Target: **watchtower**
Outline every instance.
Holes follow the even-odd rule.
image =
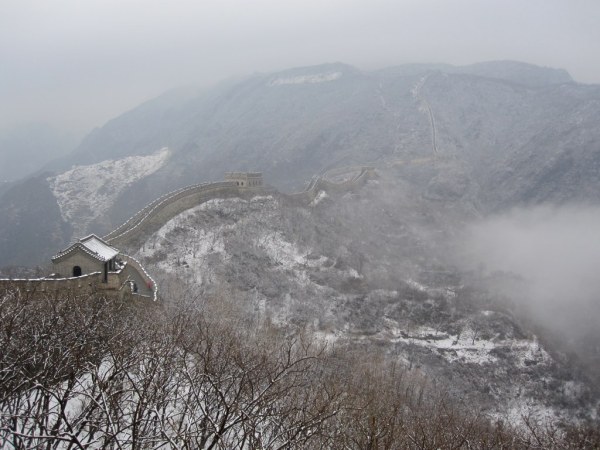
[[[225,181],[235,182],[237,186],[242,187],[247,187],[251,188],[260,187],[263,185],[263,178],[261,172],[226,172],[225,175]]]

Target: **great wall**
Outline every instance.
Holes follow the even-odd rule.
[[[412,91],[413,97],[421,103],[421,111],[427,114],[430,122],[432,155],[412,160],[396,159],[384,159],[370,165],[339,167],[324,171],[312,178],[306,189],[298,193],[284,194],[263,185],[262,174],[249,172],[231,172],[226,174],[224,181],[191,185],[170,192],[154,200],[104,237],[105,243],[134,252],[141,246],[145,237],[156,231],[169,220],[188,209],[213,199],[236,197],[244,198],[258,194],[274,194],[289,202],[299,204],[311,204],[322,190],[330,193],[350,191],[360,186],[375,175],[375,166],[384,166],[391,167],[412,164],[417,165],[435,163],[440,159],[437,142],[436,120],[431,107],[422,90],[428,80],[429,75],[422,78],[414,87]],[[129,279],[122,279],[127,270],[109,272],[104,268],[104,275],[99,272],[76,277],[62,277],[31,279],[0,279],[0,289],[5,291],[14,289],[46,295],[72,290],[85,293],[91,290],[104,290],[107,294],[116,291],[121,295]],[[138,273],[137,281],[152,287],[152,298],[157,299],[157,288],[154,281],[139,262],[131,257],[121,254],[129,271]],[[389,110],[381,92],[380,97],[384,109]],[[113,280],[108,283],[109,273]]]
[[[336,169],[312,178],[306,189],[297,193],[283,194],[270,187],[265,187],[262,182],[262,173],[226,173],[227,181],[197,184],[181,188],[166,194],[150,203],[104,237],[103,241],[111,246],[135,251],[142,243],[144,238],[157,230],[169,220],[186,210],[210,200],[235,197],[245,198],[261,194],[271,194],[280,196],[283,200],[297,204],[310,204],[321,191],[334,192],[346,192],[360,186],[375,175],[375,168],[370,166],[357,166]],[[86,295],[96,292],[109,296],[122,296],[128,293],[136,297],[146,297],[157,300],[157,288],[156,283],[136,259],[128,255],[119,253],[119,262],[121,266],[111,271],[98,271],[70,277],[53,276],[31,279],[0,279],[0,289],[3,293],[20,292],[30,296],[54,296],[69,293],[77,295]],[[134,290],[131,278],[132,273],[137,274],[139,283],[150,287],[150,295]],[[124,289],[130,283],[131,290]]]
[[[224,181],[222,182],[206,183],[185,187],[167,194],[152,202],[142,209],[121,225],[104,237],[107,242],[113,246],[121,248],[133,248],[141,237],[156,230],[169,220],[187,209],[215,198],[225,198],[243,195],[244,191],[256,191],[258,188],[243,188],[236,186],[235,182]]]
[[[298,193],[282,194],[261,184],[252,186],[241,185],[236,181],[226,181],[194,185],[182,188],[167,194],[152,202],[104,237],[107,242],[116,247],[132,250],[136,250],[142,243],[144,237],[156,231],[169,220],[186,210],[210,200],[218,198],[246,197],[262,193],[276,193],[286,200],[298,203],[309,203],[314,200],[320,191],[339,192],[346,191],[359,186],[375,174],[375,168],[368,165],[336,169],[335,177],[346,177],[340,182],[331,181],[332,176],[329,172],[323,176],[313,177],[306,189]]]
[[[142,283],[149,287],[148,292],[135,292],[135,297],[157,300],[157,294],[156,283],[139,262],[133,257],[121,254],[120,259],[123,264],[118,270],[108,272],[106,278],[102,271],[98,271],[78,276],[67,277],[18,278],[0,279],[0,294],[18,291],[26,295],[35,297],[44,296],[53,296],[65,294],[80,295],[88,295],[92,293],[100,293],[110,297],[118,296],[122,297],[127,293],[132,293],[127,289],[132,280],[132,272],[139,274]]]
[[[141,245],[145,237],[156,231],[169,220],[188,209],[213,199],[236,197],[244,198],[258,194],[273,194],[292,203],[309,204],[323,191],[331,193],[349,191],[360,186],[375,175],[375,167],[380,165],[391,167],[412,164],[417,165],[433,163],[441,159],[438,151],[436,122],[432,108],[422,91],[431,74],[422,78],[411,91],[414,98],[421,103],[421,111],[428,116],[430,124],[432,156],[409,160],[399,159],[384,159],[370,165],[339,167],[324,171],[312,178],[306,189],[298,193],[284,194],[263,185],[262,174],[249,172],[228,172],[224,181],[191,185],[170,192],[154,200],[104,237],[105,243],[135,252]],[[75,289],[81,292],[89,289],[110,291],[105,288],[110,285],[118,286],[117,292],[121,293],[128,279],[123,280],[118,272],[110,272],[114,281],[107,283],[109,272],[105,269],[103,275],[99,272],[77,277],[29,279],[0,279],[0,290],[16,289],[46,294]],[[154,281],[137,260],[126,255],[119,255],[127,259],[126,266],[139,274],[138,281],[152,287],[152,298],[157,299],[157,288]],[[380,98],[383,108],[391,113],[380,91]]]
[[[233,198],[249,198],[256,195],[276,195],[285,202],[296,205],[310,205],[322,191],[330,193],[342,193],[352,191],[376,176],[376,165],[360,165],[334,168],[313,177],[303,191],[285,194],[263,184],[261,173],[227,172],[225,181],[191,185],[170,192],[151,202],[102,238],[110,246],[135,252],[142,245],[145,238],[162,227],[165,223],[179,214],[193,207],[214,199]],[[70,292],[87,293],[94,291],[103,292],[107,295],[123,295],[124,287],[128,280],[125,275],[128,271],[113,271],[104,276],[104,281],[100,272],[90,273],[82,276],[29,279],[0,279],[0,290],[7,291],[16,289],[36,295],[56,295],[60,292]],[[139,282],[153,287],[151,296],[136,292],[136,296],[157,298],[157,288],[156,283],[136,259],[121,253],[120,257],[128,266],[130,271],[135,270],[139,275]],[[390,167],[409,164],[416,165],[434,163],[439,159],[435,156],[409,160],[397,160],[379,161],[379,165]]]

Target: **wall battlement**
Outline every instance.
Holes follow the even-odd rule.
[[[145,295],[133,292],[129,283],[132,279],[126,265],[124,269],[118,272],[109,272],[106,282],[103,281],[103,276],[102,272],[95,272],[77,277],[61,278],[54,278],[50,277],[33,279],[0,279],[0,295],[12,292],[19,292],[22,294],[35,297],[48,296],[54,296],[68,292],[74,293],[78,295],[101,294],[108,297],[122,298],[129,295],[133,295],[141,297],[153,298],[149,295]]]
[[[233,181],[206,183],[187,187],[162,197],[160,201],[151,203],[118,228],[118,233],[114,231],[103,238],[112,245],[124,248],[134,248],[139,242],[140,237],[157,230],[169,220],[184,211],[212,199],[217,198],[240,197],[249,192],[261,192],[261,187],[256,188],[238,187]]]

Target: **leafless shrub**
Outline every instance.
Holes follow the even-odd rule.
[[[499,424],[493,424],[475,412],[465,410],[419,374],[383,357],[345,348],[330,348],[301,333],[286,334],[272,326],[249,321],[236,306],[219,297],[201,300],[193,298],[154,304],[70,295],[34,299],[15,291],[2,294],[0,303],[0,448],[171,448],[196,449],[267,448],[399,449],[460,448],[598,448],[600,437],[593,428],[544,426],[526,418],[521,431]]]

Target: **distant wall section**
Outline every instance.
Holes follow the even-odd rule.
[[[334,192],[346,192],[361,186],[368,180],[376,176],[375,168],[371,166],[359,166],[355,167],[336,169],[334,176],[339,177],[343,174],[347,175],[344,181],[337,182],[331,181],[324,177],[313,177],[306,190],[298,193],[288,194],[287,197],[292,200],[302,202],[311,203],[321,191]]]
[[[142,245],[145,237],[161,228],[168,221],[179,214],[202,203],[217,198],[246,197],[269,192],[264,186],[262,174],[257,172],[230,172],[225,175],[226,181],[189,186],[172,192],[161,197],[148,205],[103,238],[113,246],[134,251]],[[336,169],[337,180],[343,172],[347,174],[346,178],[339,182],[330,181],[322,177],[314,177],[305,191],[293,194],[281,195],[285,198],[295,201],[310,203],[322,189],[331,192],[344,192],[360,186],[375,175],[375,168],[370,166],[358,166],[349,168]]]
[[[153,202],[143,209],[114,231],[103,238],[112,245],[121,248],[135,249],[141,245],[145,236],[156,231],[169,220],[188,209],[215,198],[243,197],[247,195],[263,192],[262,180],[260,185],[246,186],[238,186],[235,181],[225,181],[221,182],[209,183],[187,187],[166,195],[157,201]]]

